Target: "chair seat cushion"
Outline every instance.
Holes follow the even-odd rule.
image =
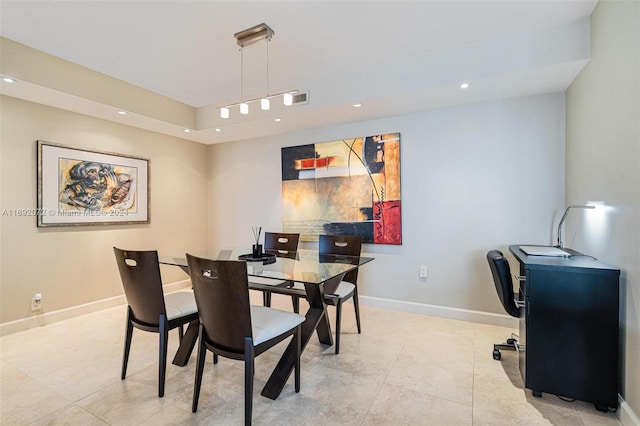
[[[337,295],[341,299],[350,297],[355,289],[355,285],[351,283],[345,281],[341,281],[333,294]],[[292,288],[304,290],[305,288],[303,283],[295,282],[292,287]]]
[[[274,286],[278,286],[286,284],[288,282],[285,280],[280,280],[269,278],[253,276],[249,277],[249,283],[252,284],[267,285]]]
[[[294,328],[300,324],[305,320],[304,316],[294,313],[279,310],[263,306],[251,305],[251,317],[254,346],[258,345],[282,334]]]
[[[167,317],[168,320],[170,320],[195,313],[197,313],[197,307],[193,292],[187,291],[180,291],[165,295],[165,302]]]
[[[353,293],[355,289],[355,285],[351,283],[345,281],[341,281],[337,288],[335,292],[331,293],[337,295],[340,299],[344,299],[350,297]]]

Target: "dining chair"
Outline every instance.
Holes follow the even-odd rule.
[[[335,354],[339,354],[340,345],[342,304],[351,297],[353,300],[358,335],[361,333],[361,328],[357,284],[358,272],[359,268],[356,268],[346,274],[335,290],[334,294],[337,298],[325,294],[325,303],[336,306],[336,331]],[[362,237],[357,235],[319,235],[319,255],[337,255],[359,257],[361,253]]]
[[[299,233],[285,233],[265,232],[264,239],[264,249],[266,253],[274,254],[278,257],[295,257],[298,248],[299,238]],[[251,276],[249,279],[250,283],[278,287],[291,285],[291,282],[286,280],[279,280],[270,278]],[[261,288],[263,295],[263,306],[271,307],[271,299],[272,293],[267,289]]]
[[[500,250],[491,250],[486,255],[492,275],[497,294],[505,311],[510,315],[517,318],[521,316],[521,309],[514,293],[513,284],[511,277],[510,265]],[[503,343],[494,344],[493,357],[496,360],[501,360],[501,355],[500,350],[507,350],[516,351],[518,348],[518,338],[520,337],[513,332],[510,337]]]
[[[210,260],[186,254],[188,266],[200,319],[198,341],[198,352],[192,406],[192,412],[197,411],[207,349],[214,353],[214,365],[218,360],[218,356],[245,361],[245,425],[251,425],[252,414],[254,358],[290,336],[296,344],[294,367],[295,393],[300,391],[301,324],[306,318],[301,315],[261,306],[250,305],[248,279],[246,262],[233,260]]]
[[[163,397],[165,384],[166,364],[169,330],[178,328],[180,341],[183,336],[183,325],[198,320],[197,309],[193,293],[188,291],[180,291],[164,295],[163,291],[157,251],[138,251],[124,250],[114,247],[115,256],[128,305],[123,360],[121,374],[121,379],[125,380],[129,355],[134,328],[159,334],[159,373],[158,396]]]

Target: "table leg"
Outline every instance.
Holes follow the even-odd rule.
[[[321,344],[333,345],[333,340],[330,326],[326,312],[326,305],[323,300],[324,296],[324,284],[331,288],[335,289],[337,285],[343,278],[344,273],[320,285],[310,284],[305,284],[306,296],[309,303],[310,307],[305,316],[305,320],[301,325],[301,347],[302,352],[316,331]],[[295,343],[292,341],[287,347],[262,391],[261,394],[266,397],[275,400],[279,396],[294,368],[295,356]]]
[[[177,352],[173,359],[172,364],[182,367],[186,366],[190,357],[197,340],[198,336],[199,320],[195,320],[190,322],[185,333],[182,338]]]

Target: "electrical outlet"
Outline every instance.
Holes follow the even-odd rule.
[[[419,269],[419,277],[422,278],[427,278],[427,267],[425,266],[420,266]]]
[[[42,294],[40,293],[36,293],[31,299],[31,311],[38,311],[38,310],[42,309]]]

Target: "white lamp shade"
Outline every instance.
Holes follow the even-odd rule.
[[[248,114],[249,112],[249,105],[246,103],[241,103],[240,106],[240,113],[244,115]]]
[[[268,98],[265,98],[261,99],[261,109],[264,110],[269,110],[270,108],[270,101]]]
[[[223,107],[221,108],[220,109],[220,117],[225,119],[228,118],[229,118],[229,108]]]
[[[283,96],[283,101],[284,105],[289,106],[291,106],[293,102],[293,95],[290,93],[285,93]]]

